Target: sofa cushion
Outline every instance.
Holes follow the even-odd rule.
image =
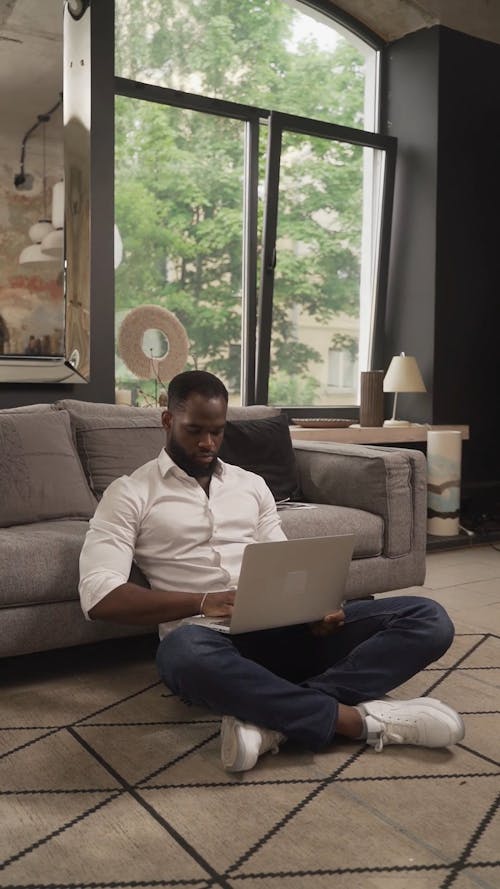
[[[227,419],[231,421],[251,420],[267,418],[280,415],[282,410],[273,406],[263,405],[258,404],[256,405],[242,406],[230,405],[228,406]]]
[[[353,533],[356,537],[353,555],[353,559],[361,559],[380,556],[383,551],[384,539],[384,522],[381,516],[362,510],[325,504],[308,505],[304,508],[283,506],[279,511],[283,529],[288,539],[295,539],[308,537],[347,534]]]
[[[391,558],[397,558],[410,552],[413,546],[414,530],[414,515],[412,505],[412,493],[415,482],[413,468],[417,459],[422,468],[417,491],[419,498],[425,498],[425,457],[421,452],[376,446],[352,445],[327,442],[311,442],[302,441],[294,443],[301,489],[306,501],[322,503],[334,503],[340,506],[353,507],[380,515],[384,521],[385,531],[384,554]]]
[[[0,588],[0,607],[56,602],[78,598],[79,566],[79,556],[88,527],[88,520],[59,520],[19,525],[15,527],[0,529],[0,574],[2,581]]]
[[[95,510],[96,502],[88,486],[72,438],[68,412],[0,412],[0,527],[64,517],[73,518],[89,518]]]
[[[22,412],[27,413],[39,413],[48,411],[53,410],[53,405],[48,403],[38,403],[22,406],[16,407],[3,409],[0,413],[18,413]]]
[[[276,500],[296,497],[299,492],[297,467],[286,414],[259,419],[232,421],[227,422],[223,441],[220,452],[221,459],[261,475],[269,486]]]
[[[145,408],[131,408],[127,406],[118,406],[115,413],[113,405],[100,406],[104,409],[97,414],[88,413],[86,404],[80,414],[77,407],[72,418],[77,447],[88,482],[95,495],[99,500],[108,485],[115,479],[123,475],[129,475],[140,466],[157,456],[165,444],[166,434],[161,422],[161,409]],[[262,410],[262,406],[253,406],[249,408],[238,408],[239,411],[249,411],[254,414],[253,408]],[[69,406],[69,401],[64,402]]]
[[[161,424],[161,417],[146,413],[129,416],[88,416],[82,415],[73,419],[78,451],[86,475],[91,488],[98,500],[111,482],[122,475],[129,475],[146,462],[157,457],[165,443],[165,430]]]
[[[13,607],[54,603],[78,599],[79,567],[79,557],[88,527],[88,520],[68,520],[64,519],[19,525],[11,528],[0,528],[0,609]],[[137,565],[133,563],[130,578],[132,582],[148,587],[148,583]]]
[[[111,417],[144,417],[160,424],[164,408],[158,407],[136,407],[106,403],[98,403],[82,401],[75,399],[61,399],[51,406],[55,409],[68,411],[73,418],[95,416]],[[280,409],[272,406],[264,405],[238,406],[229,404],[227,415],[228,420],[254,419],[275,416],[280,414]]]
[[[67,410],[72,418],[76,419],[92,417],[116,418],[116,417],[137,419],[143,417],[159,425],[161,424],[161,415],[164,409],[160,407],[135,407],[127,405],[120,405],[108,403],[82,401],[75,399],[62,399],[55,402],[53,406],[55,410]]]

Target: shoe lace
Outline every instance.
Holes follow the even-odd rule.
[[[282,740],[284,740],[284,736],[276,732],[272,731],[266,731],[263,734],[263,742],[261,748],[261,753],[270,751],[273,754],[277,754],[279,751],[279,745]]]
[[[381,725],[374,748],[375,752],[381,752],[386,744],[397,744],[410,743],[417,738],[417,725],[405,722],[404,727],[404,733],[399,729],[397,723]]]

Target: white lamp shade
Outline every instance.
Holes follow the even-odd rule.
[[[61,227],[48,233],[43,240],[40,246],[43,253],[52,258],[62,258],[64,254],[64,233]]]
[[[55,229],[62,229],[64,226],[64,181],[60,181],[55,184],[52,191],[52,224]]]
[[[412,393],[417,392],[425,392],[426,388],[416,361],[415,357],[411,356],[407,356],[403,354],[393,357],[390,364],[387,372],[384,378],[383,389],[386,392],[408,392]]]
[[[29,230],[29,236],[31,240],[34,244],[39,244],[47,234],[53,230],[52,224],[47,220],[40,220],[31,226]]]
[[[50,222],[46,220],[40,220],[29,228],[29,235],[33,243],[22,250],[19,259],[19,264],[53,261],[53,256],[43,252],[41,246],[41,241],[54,231]]]
[[[18,260],[20,264],[53,261],[53,257],[42,252],[41,245],[39,244],[31,244],[23,249]]]

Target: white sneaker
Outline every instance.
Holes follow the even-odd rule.
[[[444,747],[461,741],[466,733],[462,717],[451,708],[437,699],[423,697],[404,701],[397,701],[388,699],[366,702],[357,706],[364,716],[367,729],[366,743],[374,747],[377,752],[381,752],[384,746],[391,744],[406,744],[429,747]]]
[[[277,753],[279,748],[279,744],[286,740],[284,735],[276,731],[270,730],[240,721],[234,717],[224,715],[221,726],[221,756],[223,765],[226,770],[236,772],[249,770],[255,766],[259,756],[269,751]]]

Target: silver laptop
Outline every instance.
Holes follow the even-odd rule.
[[[309,538],[248,544],[244,551],[240,575],[231,618],[188,618],[187,622],[199,624],[221,632],[236,634],[315,621],[340,608],[344,598],[345,584],[354,546],[355,535],[347,534],[336,536]]]

